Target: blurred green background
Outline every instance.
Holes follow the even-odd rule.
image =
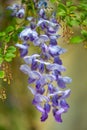
[[[5,87],[6,89],[7,99],[4,101],[0,100],[0,130],[87,130],[87,49],[84,48],[82,44],[73,45],[67,44],[61,39],[60,40],[60,45],[65,48],[68,49],[67,53],[63,54],[61,57],[63,61],[63,65],[67,68],[67,71],[63,73],[69,76],[72,78],[73,82],[68,86],[71,90],[71,95],[67,100],[70,106],[70,108],[67,114],[63,114],[63,123],[59,124],[55,122],[51,112],[48,119],[45,123],[40,122],[40,114],[34,107],[31,102],[32,102],[32,95],[29,91],[27,87],[28,86],[27,81],[27,77],[21,72],[20,72],[19,68],[22,62],[20,58],[19,57],[13,60],[11,67],[13,76],[13,80],[9,86],[5,82],[1,82],[0,85],[1,87]],[[7,17],[5,13],[6,12],[5,7],[15,1],[12,0],[0,0],[0,30],[1,30],[6,27],[10,19],[6,19]]]

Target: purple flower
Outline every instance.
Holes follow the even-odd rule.
[[[40,63],[39,66],[39,70],[42,74],[44,72],[45,68],[44,64],[42,63]]]
[[[68,77],[66,77],[58,76],[58,78],[57,82],[60,88],[65,88],[67,83],[71,83],[72,81],[72,79]]]
[[[25,12],[24,8],[22,8],[16,13],[16,17],[21,18],[23,18],[25,14]]]
[[[51,106],[47,103],[44,104],[44,109],[46,113],[49,113],[51,108]]]
[[[39,13],[40,17],[45,18],[46,18],[44,9],[41,9]]]
[[[12,6],[8,6],[8,8],[6,9],[12,10],[12,16],[18,17],[19,18],[23,18],[25,14],[25,10],[21,5],[17,4],[13,4]]]
[[[62,122],[61,115],[63,112],[64,114],[64,110],[65,109],[61,108],[59,110],[54,108],[53,111],[53,115],[56,121],[60,123]]]
[[[61,71],[65,71],[66,70],[64,66],[56,64],[56,63],[52,64],[48,64],[46,67],[48,70],[53,71],[57,70],[61,72]]]
[[[57,45],[54,46],[50,45],[49,48],[49,54],[50,52],[51,56],[55,57],[53,56],[57,56],[66,52],[66,50]]]
[[[30,27],[33,31],[36,27],[36,23],[35,22],[31,22],[30,25]]]
[[[35,61],[34,57],[32,60],[31,68],[32,70],[36,70],[38,68],[38,64],[37,61]]]
[[[37,89],[31,88],[33,87],[28,87],[32,94],[34,95],[33,104],[38,107],[38,105],[44,101],[44,102],[48,102],[49,100],[49,98],[39,93],[38,93]]]
[[[34,83],[36,79],[30,78],[29,76],[28,81],[29,85],[30,84]]]
[[[26,41],[30,40],[31,41],[35,40],[38,36],[38,33],[36,31],[32,30],[30,29],[32,28],[26,28],[20,33],[19,38],[20,36],[21,40]]]
[[[69,89],[65,90],[62,94],[62,98],[64,99],[70,96],[71,91],[72,90]]]
[[[13,4],[12,6],[8,6],[7,9],[16,10],[14,9],[19,9],[20,7],[20,5],[18,4]]]
[[[57,94],[53,96],[52,99],[52,106],[55,106],[53,107],[58,106],[58,98],[59,98]]]
[[[42,76],[41,75],[40,73],[36,71],[32,71],[30,67],[29,66],[25,64],[26,65],[21,65],[20,70],[29,76],[30,78],[34,79],[38,79]]]
[[[65,99],[62,99],[60,102],[61,109],[62,107],[64,109],[64,113],[68,111],[69,107],[69,106],[66,101]]]
[[[54,63],[61,65],[62,65],[62,61],[59,56],[55,56],[54,59]]]
[[[56,45],[57,45],[57,41],[56,38],[50,38],[50,45],[53,45],[51,46]]]
[[[42,113],[41,120],[41,121],[45,121],[48,117],[48,113],[49,113],[51,108],[49,104],[47,103],[43,105],[45,106],[43,107],[40,105],[36,105],[36,108]]]
[[[42,55],[46,55],[46,53],[49,57],[48,50],[48,46],[44,43],[42,43],[40,47],[41,47]]]
[[[48,41],[49,39],[47,35],[41,35],[34,40],[34,44],[35,46],[39,46],[39,45],[44,43]]]
[[[46,24],[46,28],[48,29],[50,27],[55,28],[59,25],[56,23],[54,23],[48,20],[46,20],[42,18],[38,21],[37,26],[37,27],[42,25],[43,23]]]
[[[48,117],[48,115],[46,112],[42,113],[41,120],[41,121],[45,121]]]
[[[54,86],[50,83],[48,85],[48,92],[50,93],[54,93],[55,91],[55,90]]]
[[[41,8],[38,18],[35,21],[35,19],[30,17],[28,18],[29,24],[29,26],[24,29],[19,35],[19,39],[20,38],[22,42],[26,42],[26,43],[30,42],[30,44],[29,48],[30,50],[32,45],[39,49],[38,53],[35,53],[35,50],[34,53],[31,55],[26,55],[28,51],[28,47],[26,45],[22,44],[22,45],[19,44],[15,45],[21,49],[21,54],[25,63],[26,64],[21,65],[20,70],[26,74],[27,74],[28,77],[29,89],[33,95],[33,100],[32,102],[36,109],[41,112],[41,121],[45,121],[48,117],[48,115],[52,108],[53,115],[56,121],[58,122],[62,122],[62,118],[61,115],[66,112],[68,111],[69,106],[67,102],[66,103],[66,98],[69,97],[71,91],[70,90],[70,89],[65,90],[62,88],[66,88],[66,85],[72,81],[71,78],[67,77],[68,76],[62,77],[62,72],[66,70],[66,69],[62,64],[62,60],[60,59],[60,55],[66,52],[66,49],[61,48],[58,44],[58,40],[59,36],[58,33],[59,25],[54,17],[48,19],[45,13],[44,9]],[[39,27],[39,31],[38,33],[38,29]],[[42,3],[41,6],[43,5]]]
[[[45,113],[45,111],[43,107],[39,104],[37,106],[36,104],[36,108],[42,113]]]
[[[28,51],[29,45],[25,43],[21,44],[16,43],[18,44],[15,45],[19,48],[20,54],[20,56],[23,57],[28,54]]]
[[[41,56],[38,54],[34,54],[30,56],[26,56],[25,55],[24,60],[27,64],[32,64],[32,60],[37,58]],[[37,60],[36,59],[36,61],[37,61]]]

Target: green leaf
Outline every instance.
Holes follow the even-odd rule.
[[[82,30],[81,33],[83,36],[87,38],[87,31],[86,30]]]
[[[68,1],[67,3],[66,1],[66,6],[68,6],[68,7],[72,5],[74,3],[70,1]]]
[[[60,10],[60,9],[65,11],[66,13],[67,11],[67,9],[65,5],[61,3],[58,5],[58,10]]]
[[[66,16],[66,18],[65,19],[68,26],[72,27],[71,21],[71,17],[70,16]]]
[[[71,19],[68,24],[71,26],[78,26],[79,25],[79,21],[78,21],[75,19]]]
[[[16,47],[12,46],[9,46],[7,50],[7,52],[12,53],[16,52]]]
[[[12,40],[15,42],[19,41],[18,40],[18,34],[15,33],[12,37]]]
[[[76,6],[72,6],[69,8],[70,12],[74,11],[78,8]]]
[[[19,28],[13,33],[15,34],[11,36],[13,37],[11,37],[14,42],[17,42],[18,40],[18,34],[25,28],[23,27]]]
[[[0,37],[2,37],[6,35],[6,33],[4,32],[0,32]]]
[[[57,11],[57,16],[62,16],[64,18],[67,14],[67,9],[65,5],[60,3],[58,6]]]
[[[4,78],[5,74],[5,72],[4,71],[0,71],[0,78]]]
[[[57,16],[66,16],[66,12],[63,10],[59,10],[59,12],[57,12]]]
[[[70,41],[71,43],[75,44],[80,43],[84,41],[84,39],[79,36],[75,36],[71,38]]]
[[[85,20],[86,18],[86,14],[82,12],[81,11],[80,16],[81,21]]]
[[[4,40],[6,43],[10,42],[11,37],[7,35]]]
[[[5,58],[4,56],[4,60],[8,62],[12,61],[12,57],[13,59],[16,55],[12,53],[6,53]]]
[[[6,29],[6,33],[8,33],[14,31],[14,27],[12,26],[8,26]]]
[[[83,10],[87,11],[87,3],[80,3],[78,7],[82,12]]]

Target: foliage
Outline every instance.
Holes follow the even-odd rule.
[[[84,42],[83,43],[85,42],[87,45],[86,41],[87,43],[87,39],[86,36],[84,36],[87,31],[87,1],[82,1],[78,3],[77,1],[75,4],[75,2],[68,0],[63,1],[61,0],[51,0],[49,1],[53,3],[51,4],[55,4],[56,8],[55,7],[56,16],[61,23],[61,20],[64,24],[65,25],[70,28],[73,29],[73,27],[78,27],[79,29],[79,31],[78,36],[76,36],[74,31],[74,34],[75,35],[71,36],[70,41],[70,43],[74,44],[76,43],[80,43]]]

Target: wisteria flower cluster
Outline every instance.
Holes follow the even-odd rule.
[[[41,117],[41,121],[45,121],[48,117],[49,112],[52,110],[53,115],[56,121],[58,122],[62,122],[61,114],[62,116],[62,114],[67,112],[69,107],[68,103],[66,102],[66,98],[69,97],[70,93],[70,89],[64,89],[66,88],[66,84],[70,83],[72,81],[71,78],[67,77],[68,76],[63,77],[61,73],[67,69],[62,65],[62,60],[60,59],[60,55],[66,52],[66,49],[61,48],[58,44],[58,42],[57,42],[59,37],[58,32],[58,30],[60,26],[58,22],[56,20],[54,16],[53,16],[50,18],[47,17],[43,8],[41,8],[39,12],[38,18],[36,19],[32,17],[28,17],[29,23],[29,25],[25,27],[25,29],[20,33],[19,38],[21,39],[22,43],[22,44],[17,43],[16,45],[19,49],[20,51],[20,55],[23,59],[25,62],[25,64],[21,65],[20,70],[24,72],[24,73],[28,75],[28,82],[29,86],[28,87],[34,97],[32,102],[35,107],[36,107],[38,111],[40,111],[42,115]],[[39,48],[39,53],[35,53],[35,51],[34,50],[32,55],[29,55],[28,51],[31,47],[32,45]]]

